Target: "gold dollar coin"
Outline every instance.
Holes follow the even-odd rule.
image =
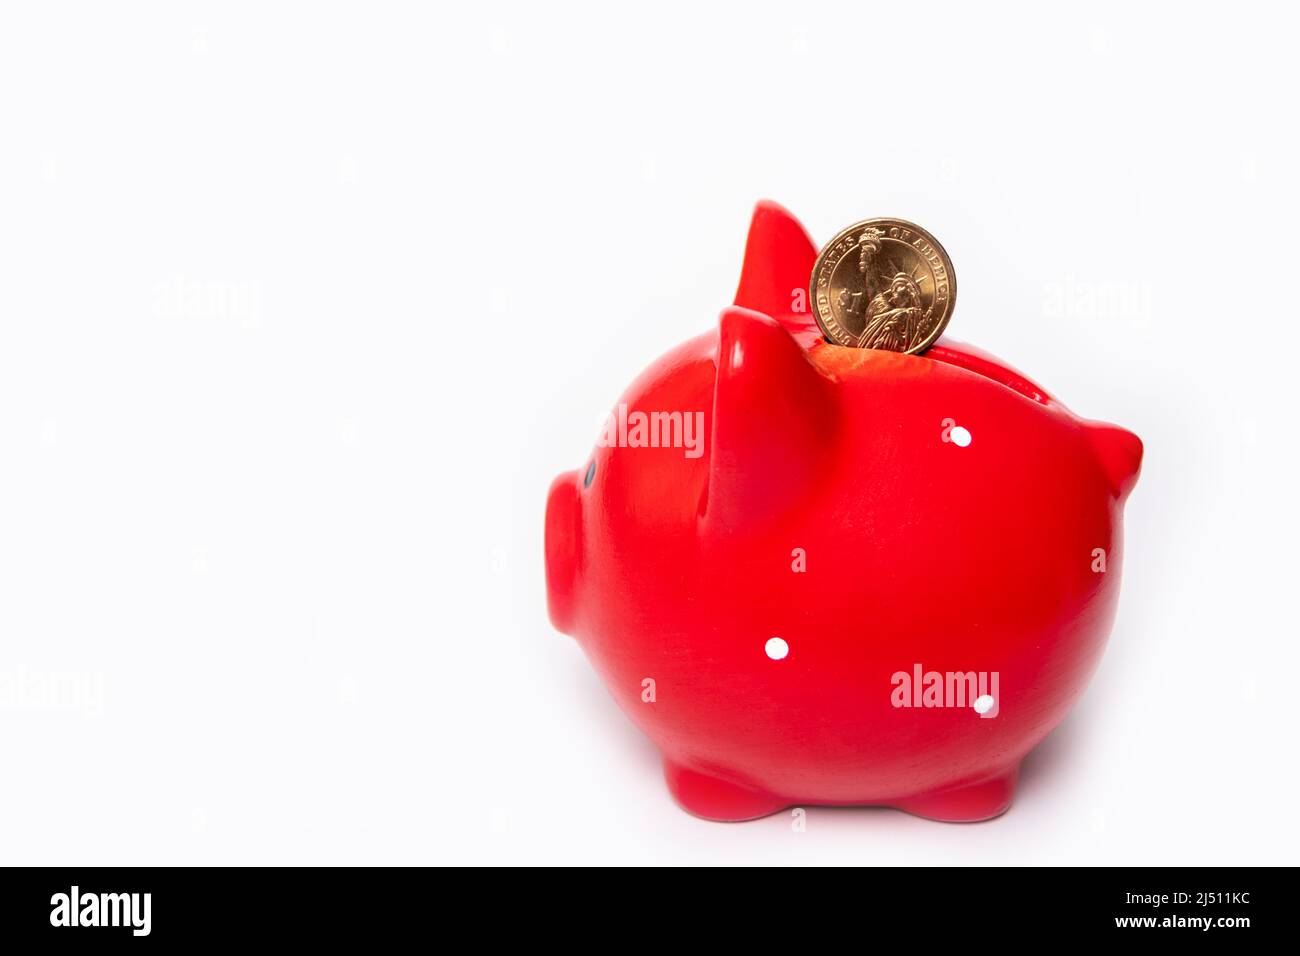
[[[951,259],[936,239],[920,227],[900,219],[878,218],[861,221],[839,232],[819,253],[810,282],[810,298],[819,325],[829,341],[844,346],[918,354],[934,343],[948,323],[955,302],[956,284]]]

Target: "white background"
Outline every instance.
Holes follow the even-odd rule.
[[[0,42],[0,862],[54,864],[381,862],[1296,863],[1297,586],[1296,65],[1293,13],[1244,3],[1221,7],[910,5],[555,6],[538,4],[5,6]],[[734,291],[750,210],[761,196],[787,204],[820,242],[854,219],[889,214],[921,222],[948,246],[962,287],[950,334],[1007,358],[1083,415],[1122,423],[1146,441],[1145,471],[1127,509],[1128,558],[1119,618],[1101,668],[1077,710],[1029,760],[1017,804],[991,824],[944,826],[885,810],[811,810],[803,834],[783,814],[744,826],[702,823],[671,804],[653,749],[616,710],[573,641],[552,631],[545,614],[541,536],[549,478],[584,462],[605,414],[636,373],[671,345],[709,328]]]

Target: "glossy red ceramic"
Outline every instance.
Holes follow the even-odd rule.
[[[802,296],[817,253],[800,223],[776,204],[764,202],[754,212],[736,304],[724,310],[716,329],[682,344],[650,365],[623,396],[589,463],[554,480],[546,510],[546,567],[550,615],[557,629],[575,636],[620,707],[661,750],[669,790],[686,810],[709,819],[740,820],[807,805],[885,805],[939,820],[972,821],[996,816],[1010,805],[1021,761],[1070,710],[1099,661],[1116,609],[1120,581],[1122,505],[1139,472],[1142,443],[1122,428],[1081,419],[1016,370],[977,349],[943,339],[921,357],[826,344]],[[661,416],[638,432],[636,412]]]

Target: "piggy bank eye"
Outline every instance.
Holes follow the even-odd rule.
[[[596,471],[596,464],[594,460],[590,463],[585,475],[583,485],[584,488],[589,487],[594,479]]]

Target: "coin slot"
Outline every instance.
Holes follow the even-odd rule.
[[[998,383],[1033,401],[1043,405],[1050,405],[1052,401],[1051,396],[1044,390],[1028,379],[1009,369],[983,357],[953,350],[941,345],[935,345],[924,353],[924,357],[967,370]]]

